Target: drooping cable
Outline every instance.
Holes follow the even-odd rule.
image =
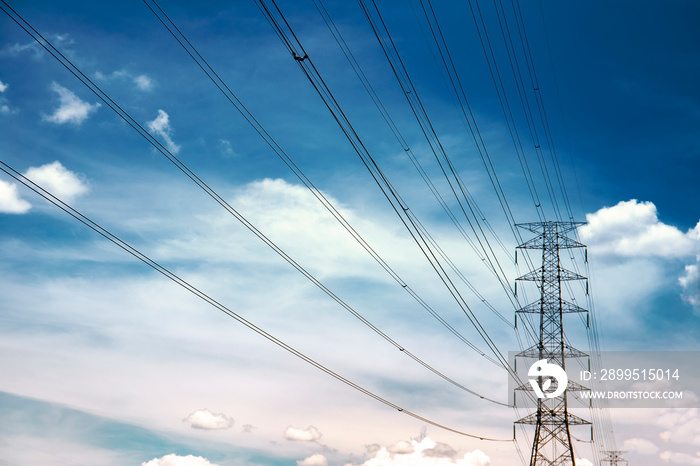
[[[267,237],[190,169],[178,158],[113,100],[98,86],[91,80],[49,41],[28,23],[22,16],[9,6],[5,0],[0,0],[6,7],[0,6],[3,11],[88,88],[109,107],[165,157],[215,201],[293,267],[339,305],[397,349],[416,362],[453,385],[473,395],[490,402],[501,405],[508,405],[498,401],[484,396],[470,389],[442,373],[418,357],[387,335],[329,289]]]
[[[407,410],[359,385],[346,378],[259,327],[205,293],[147,256],[106,229],[38,185],[0,159],[0,170],[100,235],[134,257],[204,301],[246,327],[300,359],[339,381],[387,406],[414,418],[445,430],[461,435],[485,441],[504,442],[511,442],[513,439],[498,439],[467,433],[449,427]]]
[[[499,364],[470,341],[450,324],[415,291],[365,240],[336,208],[326,196],[315,185],[251,112],[247,107],[236,95],[227,84],[155,0],[150,0],[154,7],[147,0],[143,0],[150,10],[222,93],[227,100],[231,103],[285,164],[324,207],[359,244],[391,277],[398,284],[431,315],[454,335],[475,351],[493,363]]]
[[[412,212],[389,181],[357,133],[340,105],[316,68],[311,59],[274,0],[271,0],[274,12],[268,5],[266,0],[256,0],[257,5],[302,71],[316,90],[377,184],[382,192],[429,262],[471,323],[497,359],[515,380],[519,378],[479,320],[473,312],[435,254],[429,246],[416,226]]]

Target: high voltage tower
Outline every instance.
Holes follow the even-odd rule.
[[[570,313],[582,313],[588,311],[575,304],[564,300],[562,296],[562,281],[583,280],[587,278],[561,267],[560,249],[581,248],[586,246],[566,236],[568,232],[575,230],[582,222],[555,222],[550,221],[516,225],[538,235],[534,238],[518,246],[517,249],[542,250],[542,266],[516,279],[535,282],[539,288],[541,296],[539,300],[517,310],[515,314],[539,314],[539,339],[536,344],[516,355],[516,357],[544,360],[565,369],[566,358],[580,358],[588,355],[567,344],[564,337],[563,315]],[[520,419],[515,423],[536,426],[530,462],[530,466],[575,465],[575,459],[571,439],[570,426],[591,424],[589,422],[568,412],[567,403],[567,392],[588,390],[581,385],[570,381],[563,395],[551,398],[537,398],[537,411]],[[518,386],[517,390],[534,392],[534,388],[527,384]],[[555,392],[558,387],[555,379],[551,386]],[[544,377],[538,377],[538,384],[542,387]]]
[[[629,465],[628,461],[622,458],[622,454],[627,453],[624,451],[604,451],[603,453],[607,456],[601,460],[601,466],[606,465],[614,466],[623,465]]]

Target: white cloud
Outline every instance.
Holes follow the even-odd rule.
[[[30,210],[31,204],[25,200],[21,199],[17,191],[17,185],[15,184],[0,180],[0,213],[7,213],[20,214],[25,213]]]
[[[390,453],[399,454],[410,454],[414,452],[415,448],[411,442],[404,441],[400,441],[395,444],[388,447],[387,449]]]
[[[205,458],[191,455],[183,456],[179,456],[174,454],[170,454],[160,458],[156,458],[141,464],[141,466],[218,466],[210,462]]]
[[[138,89],[144,91],[148,91],[152,90],[153,86],[153,80],[145,75],[140,75],[133,78],[133,81],[136,85]]]
[[[659,454],[659,458],[663,461],[668,463],[679,464],[689,464],[700,465],[700,458],[684,453],[665,451]]]
[[[79,125],[85,121],[91,113],[97,110],[101,105],[100,103],[90,104],[82,100],[69,90],[53,82],[52,89],[59,94],[60,103],[59,108],[56,109],[52,115],[43,117],[48,121],[59,124],[69,123]]]
[[[184,421],[189,422],[192,428],[210,430],[227,429],[233,426],[234,420],[226,415],[219,413],[213,413],[207,409],[198,410],[189,415]]]
[[[427,437],[420,439],[414,439],[409,442],[401,441],[389,447],[372,448],[369,452],[373,456],[359,466],[448,466],[452,465],[459,466],[491,466],[491,460],[483,451],[477,450],[461,455],[449,445],[442,443],[438,443]]]
[[[697,256],[697,264],[685,265],[685,275],[679,277],[679,283],[683,289],[681,297],[692,306],[696,311],[700,312],[700,256]]]
[[[158,115],[154,120],[147,122],[148,127],[150,131],[162,137],[166,144],[167,149],[174,154],[178,153],[180,149],[179,145],[175,144],[171,137],[172,129],[169,120],[169,115],[161,109],[158,110]]]
[[[302,460],[296,462],[298,466],[327,466],[328,462],[327,458],[321,454],[314,454]]]
[[[645,439],[639,438],[631,438],[624,441],[622,448],[623,450],[638,453],[644,455],[652,455],[656,454],[659,450],[657,446],[653,443]]]
[[[578,458],[576,458],[576,465],[579,466],[594,466],[594,464],[590,461],[586,459]]]
[[[685,234],[675,227],[659,221],[656,206],[650,202],[640,202],[636,200],[618,202],[616,206],[603,208],[594,213],[586,215],[588,224],[580,228],[581,239],[597,254],[622,256],[647,257],[651,256],[664,257],[683,257],[693,254],[697,247],[697,227]]]
[[[301,429],[290,426],[285,429],[284,435],[287,440],[298,441],[307,441],[314,442],[318,440],[322,437],[322,433],[314,426],[310,426],[306,429]]]
[[[691,409],[669,409],[664,411],[656,420],[656,424],[666,429],[661,435],[662,439],[675,443],[682,444],[687,444],[695,446],[700,446],[700,411],[695,408]]]
[[[8,89],[9,85],[0,81],[0,93],[3,93]]]
[[[32,181],[67,203],[71,203],[78,197],[88,192],[89,186],[79,176],[63,167],[60,162],[56,161],[55,162],[37,167],[30,167],[24,175]]]

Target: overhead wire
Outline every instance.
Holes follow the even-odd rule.
[[[510,300],[514,298],[514,291],[510,288],[509,281],[483,229],[482,222],[493,236],[497,236],[463,181],[452,160],[445,149],[407,70],[390,32],[375,1],[371,1],[373,8],[371,12],[365,0],[357,0],[375,35],[384,53],[428,144],[453,195],[464,215],[478,242],[489,265],[494,271],[501,286]]]
[[[387,335],[329,289],[266,236],[198,176],[140,124],[127,112],[114,101],[98,86],[91,80],[70,60],[32,26],[4,0],[0,0],[6,6],[0,8],[5,13],[101,100],[154,147],[160,153],[216,202],[282,258],[334,301],[382,338],[410,358],[446,381],[468,393],[495,404],[507,405],[497,400],[489,398],[474,391],[454,380],[424,361]]]
[[[155,0],[150,0],[155,8],[150,5],[148,0],[143,0],[147,7],[157,18],[220,91],[224,96],[239,112],[302,183],[323,206],[360,245],[392,278],[399,285],[430,314],[449,331],[468,346],[494,364],[499,364],[477,346],[469,340],[447,321],[416,292],[381,256],[355,229],[342,214],[325,195],[309,178],[293,159],[278,143],[246,106],[236,95],[227,84]]]
[[[498,439],[464,432],[439,423],[405,409],[398,405],[353,382],[274,336],[216,300],[124,241],[96,222],[87,217],[4,162],[0,160],[0,170],[66,213],[151,268],[241,324],[300,359],[352,388],[373,399],[402,413],[426,423],[457,434],[485,441],[502,442],[511,442],[513,439]]]
[[[460,222],[442,196],[409,145],[357,60],[324,4],[322,0],[314,0],[315,6],[349,63],[392,132],[413,165],[419,174],[463,238],[468,242],[479,259],[485,261],[486,259],[467,234]],[[417,218],[416,220],[418,224],[442,257],[449,263],[450,267],[472,291],[492,312],[509,325],[509,321],[484,298],[465,276],[444,253],[440,247]]]
[[[271,1],[274,11],[270,8],[265,0],[256,0],[257,4],[275,32],[320,96],[352,146],[390,204],[448,290],[483,340],[499,361],[512,377],[518,378],[489,334],[475,315],[433,251],[429,246],[414,221],[409,208],[397,192],[367,148],[316,67],[275,1]]]

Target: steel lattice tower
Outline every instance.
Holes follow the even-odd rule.
[[[539,342],[515,356],[518,357],[544,359],[565,369],[565,362],[567,358],[587,357],[587,355],[567,344],[564,337],[563,324],[563,314],[588,312],[575,304],[562,299],[562,282],[573,280],[586,280],[583,276],[563,268],[560,259],[560,250],[586,247],[579,242],[565,235],[584,223],[572,222],[554,222],[550,221],[515,225],[538,235],[536,237],[518,246],[518,249],[542,250],[542,264],[540,268],[518,278],[517,280],[535,282],[540,292],[540,299],[516,311],[517,314],[539,314]],[[530,462],[530,466],[571,465],[575,466],[575,458],[571,439],[570,426],[591,423],[570,413],[567,408],[567,391],[588,390],[579,384],[570,381],[565,392],[560,397],[537,399],[537,411],[519,419],[516,423],[536,426]],[[517,389],[534,393],[533,388],[528,384],[522,385]],[[556,380],[551,387],[556,390]],[[542,387],[542,376],[538,380]]]
[[[606,458],[603,458],[600,462],[601,466],[605,464],[612,466],[625,465],[629,465],[628,461],[622,458],[622,454],[627,453],[624,451],[604,451]]]

